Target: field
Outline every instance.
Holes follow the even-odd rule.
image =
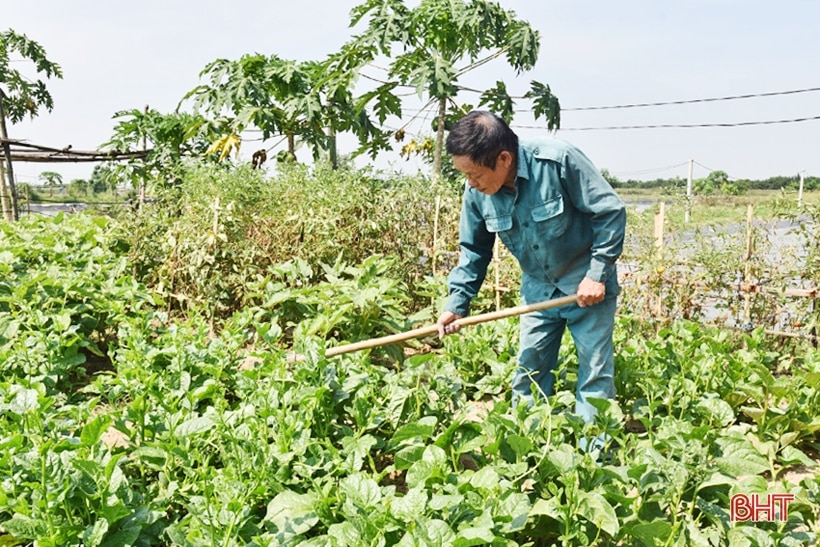
[[[413,178],[385,178],[378,173],[291,167],[269,179],[249,169],[192,168],[144,209],[26,218],[0,230],[0,545],[369,546],[573,545],[808,545],[816,542],[820,509],[820,364],[813,297],[795,301],[780,293],[737,291],[738,281],[778,288],[817,286],[816,194],[798,211],[790,197],[750,196],[699,201],[690,225],[683,226],[681,200],[671,195],[665,247],[655,248],[651,225],[655,207],[631,211],[623,297],[616,327],[617,401],[600,401],[598,420],[588,425],[574,417],[575,358],[570,340],[565,341],[555,396],[531,408],[510,406],[509,383],[518,347],[515,318],[464,329],[460,335],[326,358],[325,348],[414,328],[434,320],[446,295],[446,272],[457,248],[458,188]],[[759,234],[776,218],[793,218],[804,248],[783,250],[773,262],[760,237],[754,259],[746,255],[746,202],[754,199]],[[738,494],[789,494],[788,510],[758,522],[732,522],[731,500]],[[476,313],[517,304],[515,268],[501,255],[495,292],[489,280],[476,305]],[[603,451],[580,451],[580,440],[604,433],[609,440]],[[306,356],[303,363],[288,362],[292,351]],[[766,333],[789,328],[794,337]],[[715,229],[738,223],[741,231]]]

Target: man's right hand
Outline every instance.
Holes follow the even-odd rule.
[[[437,321],[439,336],[441,338],[448,334],[458,333],[460,329],[460,325],[454,323],[454,321],[462,318],[463,316],[445,310],[440,316]]]

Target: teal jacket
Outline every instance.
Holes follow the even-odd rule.
[[[607,284],[607,292],[618,292],[616,261],[622,252],[626,221],[625,205],[598,170],[582,151],[566,142],[551,138],[520,140],[515,191],[505,187],[493,195],[485,195],[467,185],[464,192],[460,225],[460,255],[458,264],[449,275],[449,298],[444,309],[463,316],[468,315],[470,302],[482,285],[492,256],[495,238],[497,234],[522,267],[522,296],[525,303],[534,303],[552,295],[551,288],[557,288],[566,294],[574,293],[584,277]]]

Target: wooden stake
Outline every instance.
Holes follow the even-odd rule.
[[[214,207],[213,230],[213,234],[215,241],[218,236],[219,228],[219,221],[220,199],[218,195],[215,199],[213,209]]]
[[[2,146],[6,163],[6,172],[8,183],[8,190],[10,194],[10,199],[13,221],[19,220],[19,211],[17,201],[17,196],[15,180],[8,134],[7,130],[5,109],[3,101],[4,95],[0,89],[0,137],[2,140]]]
[[[663,245],[664,227],[665,206],[665,202],[661,201],[659,204],[659,211],[655,214],[654,223],[654,234],[656,241],[655,245],[658,250],[658,255],[661,255]]]
[[[497,237],[494,244],[493,257],[495,281],[494,287],[496,311],[501,310],[501,298],[500,275],[500,267],[499,244],[499,240]]]
[[[659,210],[655,215],[654,233],[656,240],[655,246],[656,246],[659,258],[663,253],[663,240],[664,228],[665,206],[665,202],[661,201],[659,205]],[[660,282],[658,289],[656,308],[655,312],[657,317],[661,317],[663,310],[663,302],[662,298],[663,284]]]
[[[693,188],[693,172],[694,160],[690,160],[689,165],[689,170],[687,182],[686,201],[685,221],[686,223],[690,222],[691,216],[691,209]]]
[[[432,273],[434,277],[437,272],[437,261],[438,239],[439,223],[441,203],[441,196],[437,194],[435,205],[434,225],[433,232],[432,261]]]
[[[805,170],[803,170],[800,174],[800,178],[798,198],[798,207],[802,207],[803,203],[804,184],[805,178]]]
[[[2,211],[4,219],[10,222],[14,220],[11,205],[10,196],[8,192],[5,176],[4,163],[0,158],[0,201],[2,205]]]
[[[747,208],[747,231],[746,252],[744,258],[745,263],[744,274],[744,285],[750,286],[751,266],[751,261],[753,253],[753,205],[749,204]],[[747,325],[751,322],[751,291],[746,291],[744,305],[744,324]]]

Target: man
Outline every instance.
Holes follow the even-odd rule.
[[[564,329],[568,327],[576,347],[579,364],[575,410],[585,421],[592,421],[596,411],[587,398],[615,398],[612,336],[617,296],[619,292],[615,262],[622,252],[626,218],[624,204],[583,152],[565,142],[548,137],[520,140],[502,119],[489,112],[473,111],[457,122],[447,138],[447,151],[452,155],[455,168],[467,177],[460,222],[460,260],[448,278],[450,296],[438,321],[440,337],[460,330],[452,322],[468,314],[471,299],[478,293],[492,257],[495,237],[499,237],[522,267],[521,295],[526,305],[575,293],[578,303],[521,316],[519,366],[512,383],[513,403],[533,402],[533,392],[543,397],[553,394],[558,354]]]

